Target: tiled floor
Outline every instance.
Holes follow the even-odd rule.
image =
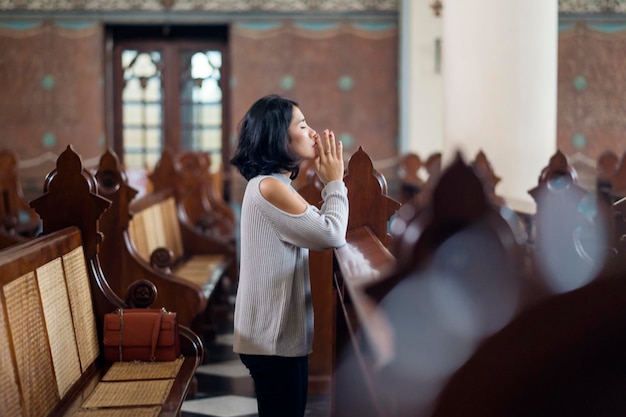
[[[232,323],[229,319],[218,325],[218,336],[207,347],[205,364],[200,367],[197,372],[198,389],[196,394],[185,401],[183,405],[181,417],[258,417],[257,408],[252,379],[238,357],[232,350]],[[318,397],[310,397],[305,417],[330,417],[330,404],[327,395]]]

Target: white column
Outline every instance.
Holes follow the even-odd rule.
[[[400,126],[400,134],[399,153],[414,152],[424,159],[436,152],[441,152],[443,144],[443,91],[442,56],[438,57],[437,42],[441,45],[443,25],[441,17],[436,17],[430,5],[433,0],[401,0],[400,15]]]
[[[498,195],[518,200],[533,201],[526,192],[536,185],[539,174],[556,150],[558,0],[444,0],[443,18],[444,96],[444,109],[445,119],[443,157],[445,165],[460,150],[466,161],[472,161],[480,150],[484,151],[495,171],[502,179],[496,190]]]

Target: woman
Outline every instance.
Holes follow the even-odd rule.
[[[325,130],[322,137],[308,125],[296,102],[276,95],[270,95],[262,98],[252,105],[240,123],[238,145],[231,162],[248,181],[242,204],[240,229],[241,233],[240,274],[235,307],[234,327],[234,351],[238,353],[253,378],[260,417],[299,417],[304,415],[307,399],[308,377],[308,355],[312,352],[313,316],[308,261],[308,249],[318,250],[344,246],[348,217],[347,190],[342,180],[344,168],[341,142],[336,142],[333,132]],[[317,174],[325,185],[322,194],[324,202],[320,210],[305,201],[289,183],[297,176],[300,163],[306,160],[314,160]]]

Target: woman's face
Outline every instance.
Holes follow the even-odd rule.
[[[317,148],[315,144],[314,135],[316,134],[315,130],[308,126],[303,114],[297,106],[293,106],[292,113],[292,119],[288,131],[289,137],[290,139],[288,147],[292,153],[299,156],[303,160],[315,159],[317,156]]]

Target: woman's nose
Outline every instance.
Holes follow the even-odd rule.
[[[311,133],[310,135],[311,137],[315,137],[317,134],[317,132],[313,129],[311,129]]]

